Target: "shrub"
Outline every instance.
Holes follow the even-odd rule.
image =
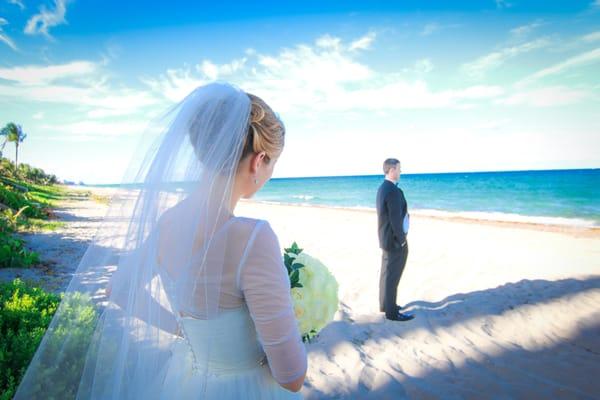
[[[12,283],[0,285],[0,372],[0,400],[9,399],[13,396],[55,312],[60,308],[60,318],[50,327],[51,331],[45,340],[44,352],[39,354],[36,379],[27,390],[35,398],[56,399],[75,398],[85,360],[85,356],[98,318],[98,313],[88,294],[77,292],[59,296],[46,292],[39,288],[29,287],[17,278]]]
[[[12,233],[16,231],[19,226],[26,225],[27,221],[21,217],[22,212],[29,206],[24,206],[16,213],[11,209],[6,209],[0,212],[0,232],[5,233]]]
[[[28,196],[28,193],[23,193],[15,191],[7,185],[0,183],[0,203],[1,203],[13,209],[18,210],[26,205],[27,207],[23,212],[27,217],[42,218],[46,215],[39,203],[31,201]]]
[[[55,175],[46,173],[43,169],[30,166],[29,164],[23,163],[19,164],[16,170],[13,162],[6,158],[2,157],[0,160],[0,173],[3,177],[21,180],[25,180],[31,183],[34,183],[42,185],[50,185],[58,183],[58,179]]]
[[[5,233],[0,233],[0,268],[27,268],[40,262],[39,255],[35,252],[27,250],[24,246],[24,240],[17,238]]]
[[[60,302],[60,297],[37,288],[29,286],[19,279],[15,279],[12,283],[0,284],[0,400],[13,398],[14,392],[35,352],[38,345]]]
[[[3,210],[0,214],[0,268],[17,267],[28,267],[39,262],[39,254],[28,250],[24,247],[24,241],[11,235],[17,230],[18,226],[22,225],[26,223],[20,217],[25,208],[24,207],[16,213],[9,209]]]
[[[58,183],[57,176],[48,174],[42,169],[33,167],[27,164],[21,163],[18,167],[17,173],[19,177],[21,177],[30,182],[45,185]]]
[[[98,313],[88,294],[75,292],[63,297],[60,306],[60,317],[54,326],[50,327],[51,331],[45,344],[45,351],[40,355],[38,368],[39,378],[35,382],[31,382],[32,387],[28,387],[28,393],[35,398],[54,399],[58,400],[75,398],[83,371],[86,356],[96,325]]]

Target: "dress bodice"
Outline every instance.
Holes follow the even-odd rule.
[[[267,366],[263,364],[264,353],[258,341],[255,326],[247,307],[243,306],[235,309],[222,310],[216,317],[204,320],[188,316],[178,318],[182,336],[177,340],[172,348],[172,356],[166,366],[164,380],[158,383],[156,390],[150,389],[151,397],[157,397],[162,400],[179,399],[206,399],[229,400],[249,399],[258,400],[297,400],[302,398],[301,394],[288,391],[279,385],[274,379]]]
[[[247,308],[243,306],[232,310],[223,310],[216,318],[205,320],[189,317],[180,317],[180,323],[183,330],[184,339],[192,352],[194,368],[216,374],[228,373],[256,367],[264,358],[264,353],[257,339],[255,327]]]

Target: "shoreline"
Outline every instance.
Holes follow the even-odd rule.
[[[590,225],[592,221],[581,223],[584,219],[569,217],[541,216],[514,214],[495,211],[451,211],[431,209],[412,209],[408,208],[412,217],[420,217],[445,221],[472,223],[479,223],[485,225],[512,227],[522,227],[526,229],[542,230],[552,232],[562,232],[589,237],[600,237],[600,225]],[[288,202],[254,199],[240,199],[240,202],[249,202],[259,204],[267,204],[277,206],[282,206],[339,210],[374,214],[376,211],[374,207],[349,206],[342,206],[323,204],[293,203]],[[69,185],[64,185],[73,190],[89,190],[110,197],[120,190],[131,190],[112,187]]]
[[[590,226],[564,223],[540,222],[522,220],[498,219],[493,218],[494,214],[490,213],[484,217],[471,216],[462,214],[463,212],[440,211],[436,210],[414,210],[410,212],[412,218],[433,220],[490,226],[495,226],[505,228],[517,228],[538,231],[561,233],[576,237],[595,238],[600,238],[600,226]],[[290,203],[251,199],[240,199],[240,204],[257,204],[304,209],[320,209],[349,212],[374,215],[377,211],[373,208],[363,208],[314,204],[298,203]],[[112,187],[103,187],[72,185],[63,185],[72,190],[81,191],[90,191],[96,194],[112,198],[118,191],[130,189],[124,189]],[[531,217],[534,218],[547,218],[545,217]],[[503,215],[514,215],[512,214],[505,214],[499,213]],[[550,218],[561,218],[559,217],[547,217]],[[524,218],[529,218],[526,216],[520,216]]]
[[[520,228],[540,231],[564,233],[578,237],[585,237],[600,238],[600,227],[545,223],[522,221],[498,220],[465,216],[458,213],[442,212],[448,215],[439,214],[435,215],[420,211],[410,212],[412,218],[422,218],[426,219],[471,224],[476,224],[509,228]],[[241,199],[240,203],[271,205],[273,206],[322,209],[371,214],[375,215],[376,209],[324,205],[308,204],[302,204],[274,202],[250,199]]]
[[[513,228],[549,232],[560,233],[575,237],[590,238],[600,238],[600,226],[591,226],[571,224],[546,223],[530,221],[524,221],[508,220],[488,218],[479,218],[475,216],[464,215],[459,212],[452,212],[432,210],[427,211],[417,210],[410,211],[412,218],[462,223],[489,226],[494,226],[504,228]],[[290,203],[269,201],[252,199],[240,199],[240,204],[257,204],[304,209],[313,209],[349,212],[374,215],[377,211],[373,208],[364,208],[324,205],[300,203]],[[112,197],[119,191],[129,189],[124,189],[112,187],[103,187],[72,185],[64,185],[71,190],[80,191],[90,191],[98,195]]]

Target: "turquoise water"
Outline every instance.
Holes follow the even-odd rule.
[[[526,171],[469,173],[422,174],[402,175],[399,184],[405,194],[411,210],[451,212],[491,219],[522,220],[600,226],[600,169],[582,170]],[[354,176],[350,177],[299,178],[293,179],[272,179],[256,196],[256,200],[314,205],[360,208],[374,208],[376,191],[384,176]]]
[[[571,225],[600,226],[600,169],[579,170],[518,171],[502,172],[423,174],[412,174],[402,175],[399,184],[406,196],[411,212],[427,214],[443,214],[448,213],[479,218],[498,220],[519,220],[544,223],[555,223]],[[374,209],[376,192],[383,179],[381,175],[363,176],[271,179],[255,197],[258,201],[353,208]]]

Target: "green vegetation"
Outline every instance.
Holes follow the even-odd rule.
[[[47,174],[41,169],[32,167],[27,164],[20,164],[17,169],[12,162],[5,158],[0,158],[0,268],[15,267],[29,267],[40,262],[39,255],[24,248],[24,241],[16,236],[16,232],[27,232],[43,230],[55,230],[63,225],[62,222],[53,220],[54,215],[52,209],[61,200],[70,196],[69,192],[63,187],[56,184],[58,181],[56,176]]]
[[[0,267],[28,267],[39,262],[39,258],[37,253],[29,251],[24,247],[24,241],[14,236],[13,233],[16,232],[19,226],[24,223],[21,217],[22,212],[28,208],[25,206],[15,213],[12,209],[6,208],[0,212]]]
[[[47,220],[32,218],[28,218],[24,223],[20,229],[20,231],[27,232],[51,231],[55,231],[59,229],[64,228],[66,224],[64,222],[55,220]]]
[[[89,296],[76,292],[68,296],[51,294],[39,288],[33,287],[16,278],[13,282],[0,284],[0,400],[7,400],[12,398],[55,312],[59,309],[61,318],[56,321],[46,344],[46,351],[39,357],[40,369],[44,374],[30,390],[40,398],[57,399],[64,398],[67,392],[74,398],[85,359],[81,356],[86,352],[97,320],[98,314]],[[57,369],[64,373],[58,374]]]
[[[57,309],[61,316],[50,328],[53,333],[47,337],[45,350],[38,359],[41,375],[30,389],[36,398],[60,399],[68,395],[74,398],[85,360],[81,356],[86,352],[99,314],[89,296],[76,292],[67,296],[53,294],[31,284],[16,279],[7,283],[0,282],[0,400],[11,400]],[[40,262],[38,254],[25,248],[24,241],[17,236],[18,232],[42,230],[54,230],[65,225],[60,221],[55,221],[52,210],[60,200],[83,195],[70,192],[58,182],[57,178],[27,164],[18,164],[18,147],[27,136],[18,124],[10,123],[0,130],[0,140],[5,139],[0,146],[0,268],[15,267],[29,267]],[[15,163],[1,156],[7,143],[15,143]],[[101,196],[96,201],[106,202]],[[92,193],[84,193],[85,198]]]

